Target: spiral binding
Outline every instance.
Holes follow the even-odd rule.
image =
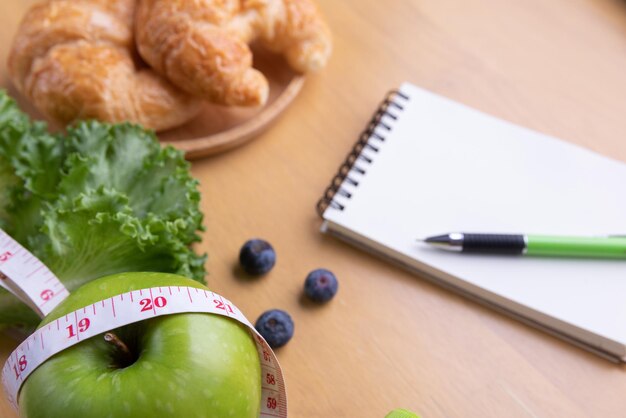
[[[376,127],[381,127],[387,131],[391,131],[392,127],[388,124],[382,121],[383,116],[388,115],[391,119],[396,120],[397,116],[388,112],[389,107],[394,107],[400,111],[404,110],[404,106],[396,101],[397,97],[407,101],[410,98],[398,90],[391,90],[385,97],[383,101],[379,106],[364,131],[360,134],[359,138],[342,164],[321,198],[317,204],[317,212],[320,218],[329,206],[335,209],[343,211],[346,207],[333,199],[338,194],[348,199],[352,197],[351,193],[341,187],[344,182],[348,182],[352,186],[358,186],[358,182],[347,175],[353,170],[362,175],[366,174],[366,170],[354,164],[360,159],[370,165],[374,160],[361,153],[366,147],[375,152],[379,151],[378,147],[369,143],[369,138],[374,138],[381,142],[385,142],[385,137],[376,132]]]

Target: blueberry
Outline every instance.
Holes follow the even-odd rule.
[[[294,333],[294,324],[292,319],[288,313],[282,310],[276,309],[265,311],[257,320],[255,326],[257,330],[265,339],[271,348],[277,348],[285,345],[292,337]]]
[[[270,271],[276,263],[276,254],[272,246],[267,242],[261,239],[251,239],[244,244],[240,250],[239,259],[241,267],[250,275],[262,275]]]
[[[318,269],[309,273],[305,281],[304,287],[305,293],[310,299],[316,302],[326,302],[333,298],[338,290],[338,281],[333,273],[325,269]]]

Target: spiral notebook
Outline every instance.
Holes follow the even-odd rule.
[[[421,245],[416,239],[447,232],[536,233],[563,235],[626,235],[626,165],[577,146],[495,118],[407,83],[387,96],[319,202],[318,210],[324,221],[322,230],[396,262],[440,284],[613,360],[626,361],[626,261],[478,255],[450,253]]]

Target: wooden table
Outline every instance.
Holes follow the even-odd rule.
[[[194,163],[193,172],[200,179],[207,230],[199,250],[208,252],[209,286],[232,299],[253,320],[266,308],[283,308],[292,314],[296,324],[295,338],[278,353],[286,374],[292,417],[383,417],[391,408],[407,407],[426,417],[618,417],[626,416],[626,369],[468,301],[320,233],[314,204],[384,93],[405,79],[500,117],[557,136],[626,162],[626,2],[618,0],[319,0],[335,32],[335,52],[328,69],[308,80],[300,97],[273,128],[257,140],[235,151]],[[234,274],[239,247],[247,238],[259,236],[267,239],[277,248],[278,263],[269,276],[249,281]],[[340,291],[331,304],[313,308],[301,301],[302,283],[307,272],[319,266],[334,270],[340,281]],[[21,15],[31,1],[3,0],[0,4],[0,61],[4,63],[10,39]],[[0,344],[0,360],[4,360],[16,343],[5,338]],[[0,415],[9,418],[17,416],[2,399]],[[0,66],[0,83],[7,86],[5,65]]]

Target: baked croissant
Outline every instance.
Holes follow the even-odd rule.
[[[216,103],[231,105],[259,105],[266,101],[268,93],[268,82],[262,74],[252,67],[252,53],[247,45],[257,39],[264,45],[275,52],[284,53],[290,65],[296,70],[302,72],[314,71],[324,66],[330,55],[332,47],[330,32],[312,0],[138,0],[135,33],[138,50],[142,58],[153,68],[187,93],[202,97]]]
[[[18,90],[32,101],[41,112],[53,120],[66,124],[75,120],[93,118],[108,122],[132,121],[156,130],[162,130],[182,124],[196,115],[201,106],[199,100],[181,91],[149,68],[140,68],[134,60],[133,23],[136,0],[52,0],[37,5],[30,9],[19,27],[8,62],[9,74]]]

